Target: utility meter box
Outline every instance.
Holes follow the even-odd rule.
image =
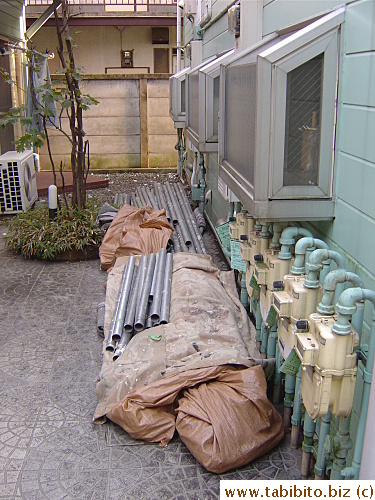
[[[279,250],[269,248],[263,251],[263,261],[255,263],[254,274],[259,285],[266,285],[268,290],[274,290],[274,283],[282,281],[284,276],[288,274],[295,259],[285,260],[278,259]]]
[[[246,210],[245,212],[239,212],[236,216],[236,221],[229,224],[229,232],[231,239],[240,240],[242,236],[246,238],[250,228],[254,226],[254,221],[251,216],[250,217]]]
[[[272,304],[276,310],[280,318],[284,318],[284,317],[296,320],[308,319],[309,315],[316,311],[316,308],[322,296],[322,287],[311,289],[304,286],[306,276],[285,275],[283,280],[284,284],[284,289],[281,291],[274,291],[273,294]]]
[[[296,352],[302,363],[301,384],[301,391],[304,405],[310,417],[314,420],[327,414],[329,409],[335,417],[347,417],[352,409],[357,370],[356,365],[356,355],[355,350],[359,344],[359,335],[352,327],[350,334],[346,335],[338,335],[331,330],[338,316],[325,317],[315,313],[310,315],[308,331],[296,332]]]
[[[228,61],[234,53],[234,49],[219,57],[210,58],[203,63],[188,72],[188,103],[187,114],[186,135],[200,153],[213,153],[218,151],[218,125],[219,103],[220,79],[220,64],[225,61]]]

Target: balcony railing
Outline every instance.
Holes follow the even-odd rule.
[[[172,6],[177,4],[177,0],[69,0],[70,5],[84,6],[87,5],[103,5],[105,10],[136,12],[144,12],[155,6]],[[27,6],[43,6],[52,4],[52,0],[27,0]]]

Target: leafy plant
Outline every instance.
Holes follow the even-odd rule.
[[[0,114],[0,127],[4,128],[8,125],[13,125],[18,122],[27,127],[27,130],[15,144],[17,152],[34,147],[41,147],[46,142],[56,186],[56,172],[48,130],[48,126],[52,126],[59,131],[70,141],[71,149],[70,160],[73,177],[72,206],[84,209],[86,201],[86,182],[90,166],[88,141],[84,140],[85,134],[83,127],[83,111],[87,110],[91,105],[95,105],[99,102],[87,94],[83,94],[79,87],[79,83],[82,79],[80,72],[82,68],[75,66],[72,38],[69,34],[69,9],[68,0],[61,0],[61,20],[58,15],[56,4],[53,3],[58,44],[57,51],[62,69],[58,72],[61,78],[56,85],[52,85],[50,81],[46,80],[41,84],[34,87],[32,75],[39,72],[38,57],[44,57],[30,46],[25,52],[29,75],[30,89],[21,89],[32,101],[34,109],[32,117],[28,116],[28,107],[24,105],[19,106]],[[0,67],[0,74],[8,84],[17,85],[8,72]],[[62,124],[62,113],[67,114],[69,125],[69,134],[64,130]],[[59,105],[60,112],[57,121],[51,108],[55,104]],[[63,193],[66,207],[69,212],[68,204],[63,188]],[[12,46],[12,50],[25,50],[17,46]],[[61,162],[60,167],[60,173],[63,178]]]
[[[38,208],[18,215],[7,221],[6,243],[8,247],[17,252],[26,258],[35,258],[47,260],[55,260],[57,256],[63,252],[74,250],[83,250],[99,246],[106,230],[100,229],[96,221],[99,205],[95,200],[89,200],[84,209],[73,208],[69,211],[65,208],[60,209],[55,220],[49,220],[48,206]]]

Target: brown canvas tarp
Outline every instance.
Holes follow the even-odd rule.
[[[103,364],[97,387],[98,404],[93,420],[101,423],[106,416],[120,425],[134,438],[167,444],[177,428],[189,449],[206,468],[217,473],[244,464],[268,450],[280,440],[283,434],[281,418],[267,400],[265,376],[261,367],[250,370],[245,369],[256,364],[252,350],[255,343],[251,337],[247,314],[239,301],[232,272],[220,272],[208,256],[193,254],[180,253],[174,254],[170,319],[169,323],[139,333],[133,337],[124,353],[114,362],[111,354],[103,350]],[[124,265],[124,259],[118,259],[108,278],[105,321],[105,335],[107,338]],[[218,426],[216,415],[230,420],[227,425],[223,422]],[[193,434],[188,430],[192,427],[198,431]],[[235,427],[228,433],[232,421]],[[246,445],[242,443],[247,432]],[[234,451],[234,441],[239,444]],[[201,395],[206,399],[199,402]],[[152,340],[159,337],[160,341]]]
[[[164,210],[155,210],[150,207],[135,208],[129,205],[124,205],[117,213],[106,233],[99,251],[100,260],[102,269],[108,269],[112,267],[118,257],[124,256],[150,254],[150,253],[157,252],[162,248],[166,248],[169,239],[173,233],[173,229],[169,224]]]

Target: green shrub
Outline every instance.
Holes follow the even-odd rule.
[[[100,206],[94,201],[88,201],[84,210],[72,208],[69,213],[64,207],[59,211],[56,220],[49,221],[49,215],[48,206],[36,208],[25,213],[19,214],[7,221],[6,245],[26,258],[35,258],[47,260],[55,260],[57,256],[63,252],[74,250],[79,251],[99,247],[106,230],[101,230],[95,221]]]

